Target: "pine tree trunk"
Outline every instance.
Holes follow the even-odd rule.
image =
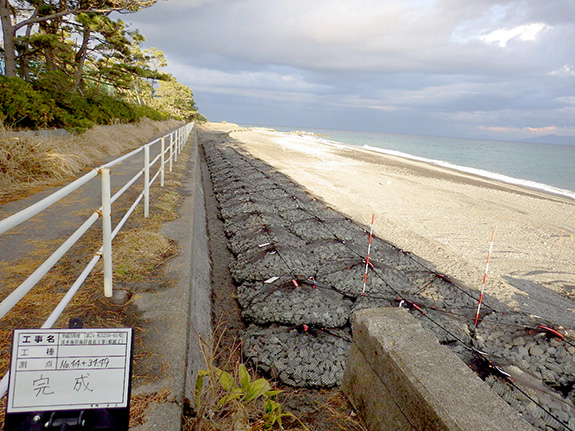
[[[16,63],[15,40],[15,31],[11,17],[11,8],[8,0],[0,0],[0,18],[3,32],[4,52],[4,56],[6,71],[5,73],[7,77],[16,77]]]
[[[91,34],[91,29],[86,25],[83,30],[83,39],[82,44],[75,56],[76,65],[75,78],[75,84],[76,90],[82,94],[83,92],[83,70],[88,51],[88,47]]]
[[[24,48],[21,52],[19,57],[20,61],[20,77],[29,82],[30,78],[30,60],[29,56],[30,52],[30,47],[28,41],[31,35],[32,30],[32,26],[28,26],[26,30],[25,44]]]

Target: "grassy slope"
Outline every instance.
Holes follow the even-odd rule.
[[[16,199],[36,191],[38,187],[53,185],[76,176],[85,169],[98,164],[107,156],[119,155],[149,141],[154,137],[183,123],[173,120],[159,122],[146,119],[137,123],[111,126],[96,126],[82,134],[61,136],[56,135],[40,136],[32,132],[16,132],[0,127],[0,203]]]

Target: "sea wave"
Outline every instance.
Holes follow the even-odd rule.
[[[570,198],[575,200],[575,192],[530,180],[516,178],[482,169],[454,164],[446,161],[426,158],[394,150],[384,149],[367,145],[359,146],[344,144],[339,142],[312,136],[303,137],[308,140],[317,142],[338,148],[355,149],[360,148],[379,153],[405,158],[451,169],[458,171],[475,175],[485,178],[523,187]]]
[[[545,184],[529,180],[521,179],[481,169],[458,165],[445,161],[425,158],[393,150],[388,150],[365,145],[361,148],[380,153],[406,158],[412,160],[419,161],[463,172],[506,183],[542,191],[575,199],[575,192],[559,188]]]

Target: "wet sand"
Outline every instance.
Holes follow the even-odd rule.
[[[307,137],[256,129],[245,129],[232,124],[209,123],[203,127],[228,133],[243,148],[290,177],[327,204],[358,222],[367,226],[375,213],[374,234],[428,261],[439,271],[459,280],[471,288],[480,289],[492,230],[497,231],[486,284],[486,301],[493,307],[502,311],[509,308],[539,315],[552,322],[571,328],[575,327],[575,201],[565,198],[491,180],[420,162],[373,152],[359,148],[348,148],[313,142]]]

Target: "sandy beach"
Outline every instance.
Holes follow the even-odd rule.
[[[439,271],[474,289],[480,290],[492,231],[495,230],[495,239],[486,284],[486,303],[501,311],[512,309],[538,315],[556,324],[575,328],[575,201],[565,197],[556,196],[463,173],[425,163],[356,148],[320,143],[306,135],[289,134],[263,129],[250,129],[227,123],[209,123],[201,127],[227,133],[242,148],[291,178],[334,209],[367,226],[375,214],[374,234],[428,261]]]

